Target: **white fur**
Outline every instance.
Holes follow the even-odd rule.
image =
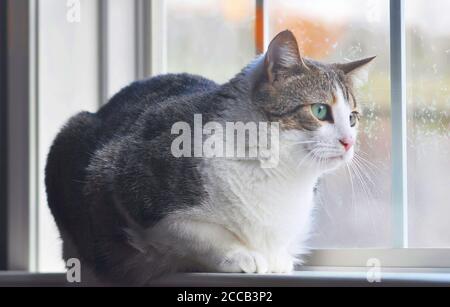
[[[353,85],[355,88],[359,88],[365,85],[368,81],[369,77],[370,63],[367,64],[362,66],[356,69],[350,73],[350,77],[352,78]]]
[[[353,150],[346,153],[339,141],[344,137],[356,137],[356,128],[350,128],[349,117],[351,110],[344,98],[340,88],[336,87],[337,102],[333,107],[334,124],[328,123],[312,134],[300,131],[283,131],[280,136],[280,161],[277,168],[263,169],[259,161],[228,159],[205,159],[199,167],[208,197],[203,203],[191,208],[174,213],[164,219],[146,233],[146,240],[168,257],[173,257],[173,265],[180,269],[189,269],[220,272],[277,273],[286,273],[292,271],[297,256],[307,252],[306,244],[311,230],[313,205],[313,190],[320,176],[349,160],[353,155]],[[323,151],[308,156],[317,144],[307,142],[320,142],[327,145]],[[338,157],[325,162],[322,158]]]

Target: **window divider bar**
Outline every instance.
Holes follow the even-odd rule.
[[[256,0],[255,15],[255,42],[256,54],[262,54],[264,51],[264,29],[265,5],[265,1],[263,0]]]
[[[8,242],[7,233],[7,172],[7,145],[8,141],[7,122],[8,121],[7,114],[8,109],[7,104],[7,56],[6,52],[7,48],[7,1],[0,1],[0,270],[6,270],[7,266],[7,246]]]
[[[145,38],[152,43],[147,43],[149,50],[147,54],[150,64],[150,68],[149,75],[167,74],[167,46],[168,42],[167,25],[168,27],[167,18],[167,1],[165,0],[154,1],[146,0],[150,2],[148,11],[152,12],[146,15],[148,34]]]
[[[30,165],[29,172],[29,191],[30,195],[29,202],[29,220],[30,226],[29,235],[30,239],[29,246],[29,271],[34,272],[38,272],[39,258],[39,216],[39,170],[40,166],[38,157],[39,149],[39,61],[39,4],[38,0],[28,0],[30,4],[29,11],[29,31],[30,35],[29,42],[29,108],[29,154],[28,152]]]
[[[99,58],[98,62],[99,88],[99,108],[108,101],[109,95],[109,81],[108,77],[109,73],[109,52],[108,48],[109,44],[109,34],[108,19],[109,9],[108,0],[100,0],[98,6],[98,29],[99,41],[98,50]]]
[[[269,31],[268,27],[269,23],[268,12],[268,0],[256,0],[255,17],[255,46],[257,55],[264,53],[267,49],[269,41]]]
[[[144,26],[145,28],[144,21],[144,14],[145,0],[135,0],[135,69],[136,79],[142,79],[145,74],[144,70],[145,60],[144,62],[145,43],[143,42],[144,38]]]
[[[7,270],[29,271],[33,260],[30,247],[33,239],[30,235],[34,226],[30,224],[32,216],[31,204],[36,202],[36,195],[32,195],[33,191],[34,173],[31,169],[37,165],[31,165],[34,161],[29,158],[35,144],[30,141],[34,127],[30,120],[32,116],[30,108],[35,101],[32,96],[36,92],[32,89],[34,80],[31,74],[35,72],[32,66],[36,64],[33,58],[32,49],[31,29],[33,28],[31,14],[34,14],[32,4],[34,0],[7,0],[7,20],[8,24],[7,51],[8,61],[7,91],[8,95],[7,106],[7,129],[8,133],[7,148],[7,222]]]
[[[393,216],[394,246],[400,248],[408,248],[408,206],[407,183],[407,113],[406,109],[407,105],[406,96],[406,30],[404,12],[405,0],[390,0],[390,46],[391,68],[391,84],[392,140],[392,196]]]
[[[160,26],[159,23],[164,22],[165,18],[165,1],[163,0],[156,1],[144,0],[135,0],[135,35],[136,69],[136,79],[142,79],[165,71],[165,39],[164,27]]]

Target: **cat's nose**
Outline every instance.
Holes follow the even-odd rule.
[[[343,146],[346,152],[347,152],[354,146],[355,142],[353,138],[344,138],[340,140],[340,142]]]

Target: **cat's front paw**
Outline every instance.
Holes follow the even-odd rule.
[[[279,274],[283,274],[292,273],[294,269],[294,259],[291,255],[287,254],[280,254],[271,258],[269,271],[272,273]]]
[[[229,252],[226,256],[220,265],[220,271],[224,272],[235,273],[256,273],[260,274],[267,273],[269,270],[268,262],[260,253],[243,249],[240,249]]]

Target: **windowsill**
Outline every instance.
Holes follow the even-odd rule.
[[[367,281],[366,272],[349,270],[351,271],[327,270],[311,270],[299,271],[292,274],[284,275],[274,275],[270,274],[266,275],[230,274],[207,274],[203,273],[187,274],[177,274],[162,279],[155,282],[153,286],[188,287],[299,287],[322,286],[450,286],[450,273],[444,273],[398,272],[385,272],[381,273],[381,283],[374,283],[372,284]],[[50,274],[34,274],[19,272],[0,272],[0,286],[55,286],[59,287],[63,286],[76,286],[76,284],[70,284],[66,282],[65,275],[60,273]]]

